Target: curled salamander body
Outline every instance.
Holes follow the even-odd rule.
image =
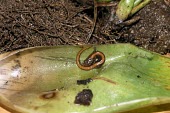
[[[76,63],[79,68],[83,70],[87,70],[87,71],[92,69],[101,67],[103,65],[105,61],[105,55],[101,52],[100,51],[96,51],[96,50],[91,53],[84,61],[85,62],[81,63],[80,58],[81,55],[85,50],[91,48],[89,47],[85,47],[87,48],[82,48],[78,53],[76,59]]]

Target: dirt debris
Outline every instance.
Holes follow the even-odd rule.
[[[43,46],[66,45],[71,45],[94,44],[103,44],[126,43],[131,43],[140,47],[163,54],[170,53],[170,7],[165,4],[164,0],[154,0],[148,5],[133,16],[140,16],[141,20],[133,25],[125,27],[118,31],[112,31],[112,34],[107,36],[101,33],[101,29],[106,23],[108,18],[109,12],[109,8],[105,7],[98,7],[98,17],[95,31],[94,32],[88,43],[85,42],[92,28],[93,24],[93,2],[85,0],[47,0],[35,0],[37,1],[29,0],[0,0],[0,35],[1,39],[0,44],[0,53],[2,53],[22,48],[37,46]]]

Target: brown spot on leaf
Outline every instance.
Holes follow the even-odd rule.
[[[28,49],[28,53],[33,53],[32,49]]]
[[[13,66],[12,65],[12,70],[15,70],[20,68],[20,66],[21,65],[17,64]]]
[[[36,110],[40,107],[36,106],[32,108],[34,108],[34,110]]]
[[[20,56],[20,55],[19,51],[18,53],[15,54],[17,58],[18,57]]]
[[[31,59],[30,63],[32,64],[33,62]]]
[[[21,66],[21,64],[19,60],[14,60],[15,64],[16,65],[12,66],[12,70],[15,70],[20,68]]]
[[[141,78],[141,76],[139,75],[137,75],[137,78]]]
[[[166,63],[170,64],[170,62],[167,61]]]
[[[81,85],[86,85],[92,81],[92,79],[90,78],[83,80],[77,80],[77,84],[79,85],[83,84]]]
[[[91,90],[89,89],[82,89],[84,90],[80,92],[76,95],[74,103],[76,104],[85,105],[87,106],[90,105],[90,104],[92,100],[93,94]]]
[[[165,89],[170,90],[170,86],[166,86]]]
[[[43,92],[40,96],[40,98],[45,99],[52,99],[56,97],[58,93],[56,90],[54,91]]]

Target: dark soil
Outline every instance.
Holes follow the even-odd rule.
[[[157,1],[153,2],[146,7],[145,10],[141,10],[139,13],[140,17],[141,15],[142,20],[138,21],[140,22],[130,28],[130,37],[135,37],[133,41],[134,44],[150,50],[153,51],[163,54],[168,53],[170,53],[170,7],[166,6],[162,0],[155,0]]]
[[[162,0],[154,0],[148,5],[132,17],[130,18],[135,18],[136,16],[140,16],[140,20],[133,25],[121,27],[120,29],[112,29],[108,31],[106,29],[107,34],[103,33],[103,29],[108,22],[107,21],[109,17],[111,8],[109,7],[98,7],[98,17],[96,25],[96,28],[88,42],[86,42],[88,35],[89,37],[93,26],[93,20],[94,16],[93,9],[93,0],[0,0],[0,39],[1,37],[0,46],[0,53],[2,53],[22,48],[37,46],[69,45],[97,44],[103,44],[126,43],[131,43],[140,47],[163,54],[170,53],[170,7]],[[113,25],[107,26],[109,27]]]

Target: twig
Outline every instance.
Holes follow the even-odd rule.
[[[94,20],[92,28],[90,33],[88,37],[87,37],[85,42],[88,43],[94,31],[96,26],[97,16],[97,4],[96,0],[94,0]]]
[[[44,32],[38,30],[27,26],[19,22],[20,25],[26,28],[30,29],[39,33],[40,34],[47,35],[51,37],[60,38],[58,35],[48,33]]]

